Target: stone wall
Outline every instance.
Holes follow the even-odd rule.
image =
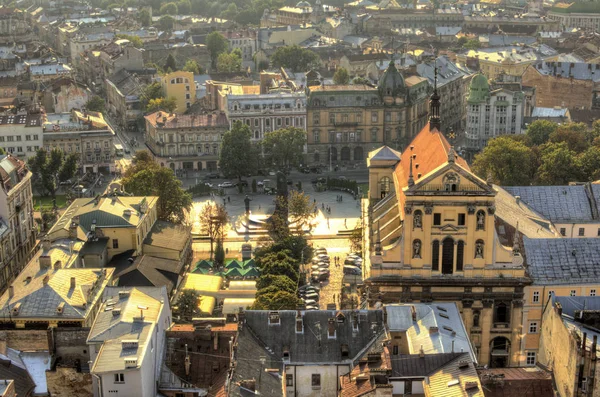
[[[90,330],[89,328],[55,328],[48,331],[50,337],[53,342],[54,348],[54,354],[60,365],[69,366],[74,366],[78,359],[80,364],[87,365],[87,363],[90,359],[88,348],[86,341]]]

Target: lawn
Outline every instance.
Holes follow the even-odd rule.
[[[40,211],[40,206],[47,209],[51,209],[53,205],[52,198],[51,196],[33,196],[34,211]],[[59,209],[66,208],[67,204],[66,203],[66,195],[56,195],[56,204]]]

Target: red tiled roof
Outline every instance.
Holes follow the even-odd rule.
[[[391,365],[389,351],[386,346],[381,354],[381,360],[373,363],[364,362],[360,362],[352,369],[351,373],[340,377],[341,389],[341,397],[356,397],[364,395],[376,389],[377,386],[369,379],[367,380],[357,380],[356,377],[361,374],[372,375],[369,370],[380,369],[391,369]]]

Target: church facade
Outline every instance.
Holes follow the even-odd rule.
[[[448,140],[441,132],[441,121],[439,115],[440,99],[435,88],[430,104],[430,121],[401,153],[386,146],[370,152],[367,161],[369,172],[369,201],[365,225],[369,225],[365,234],[365,287],[369,304],[374,307],[383,303],[410,302],[452,301],[458,304],[472,345],[477,354],[478,364],[500,367],[517,365],[524,360],[521,355],[522,316],[525,288],[532,283],[525,271],[522,249],[522,236],[541,237],[554,237],[553,231],[539,226],[515,204],[514,198],[502,189],[483,180],[473,173],[464,159],[457,155]],[[452,330],[432,329],[428,332],[450,332]]]

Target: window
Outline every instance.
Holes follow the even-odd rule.
[[[526,361],[526,365],[528,365],[532,366],[536,364],[536,352],[527,352]]]
[[[534,303],[538,303],[539,301],[539,291],[535,291],[533,292],[532,301]]]
[[[329,124],[334,124],[336,120],[335,114],[334,113],[330,113],[329,116]]]
[[[375,111],[371,113],[372,124],[373,123],[377,123],[378,121],[378,113]]]
[[[585,229],[583,228],[579,228],[578,232],[578,236],[583,237],[585,234]]]
[[[313,142],[315,143],[319,143],[320,141],[320,132],[318,131],[314,131],[313,134]]]
[[[114,383],[124,383],[124,374],[122,373],[115,373],[114,376]]]
[[[566,228],[560,228],[560,232],[561,236],[566,236]]]
[[[465,224],[466,217],[464,213],[459,213],[458,216],[458,225],[460,226],[464,226]]]
[[[435,240],[432,245],[432,270],[435,271],[439,271],[439,250],[440,244],[438,240]]]
[[[189,93],[186,93],[186,95],[185,99],[191,99],[191,97]]]
[[[595,289],[591,289],[589,295],[590,296],[595,297],[596,295],[596,291]]]
[[[464,242],[460,240],[457,244],[456,265],[456,270],[459,271],[463,271],[464,253]]]
[[[312,387],[315,388],[320,388],[321,386],[321,375],[319,374],[312,374],[311,378],[312,380]]]
[[[290,387],[293,386],[294,382],[293,379],[293,375],[289,374],[286,374],[286,386]]]
[[[529,327],[529,333],[537,333],[538,331],[538,323],[536,322],[530,322]]]
[[[576,296],[576,290],[571,290],[570,292],[570,296]]]
[[[118,249],[119,247],[118,243],[118,239],[113,239],[112,242],[113,249]]]
[[[598,228],[597,232],[597,236],[599,236],[600,238],[600,228]]]
[[[441,225],[441,213],[434,213],[433,222],[433,224],[438,226]]]
[[[393,345],[393,355],[398,355],[399,353],[399,346],[397,345]]]
[[[21,136],[17,135],[16,137],[16,141],[21,141]]]

